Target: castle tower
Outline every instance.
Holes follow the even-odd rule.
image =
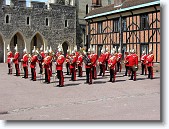
[[[93,10],[94,9],[102,6],[102,0],[92,0],[92,4],[91,9]]]

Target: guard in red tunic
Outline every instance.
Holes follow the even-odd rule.
[[[22,51],[24,52],[23,57],[21,60],[24,71],[24,77],[22,78],[26,78],[24,79],[28,78],[28,58],[27,49],[26,48]]]
[[[72,51],[72,53],[70,57],[69,56],[70,62],[70,67],[71,77],[70,81],[76,81],[76,64],[77,58],[75,54],[75,51]]]
[[[78,72],[78,77],[82,77],[83,71],[82,72],[83,60],[83,55],[80,53],[77,60]]]
[[[141,65],[142,71],[141,75],[144,75],[144,70],[145,72],[145,76],[147,74],[146,61],[147,56],[145,52],[146,51],[143,51],[141,57],[140,61],[141,59]]]
[[[83,60],[85,64],[86,72],[86,83],[91,84],[92,84],[92,65],[93,67],[92,61],[92,57],[91,50],[90,47],[88,51],[87,54],[84,50],[82,54],[83,56]]]
[[[106,48],[106,54],[105,52],[106,59],[105,64],[106,62],[105,70],[107,70],[108,66],[108,62],[110,54],[109,50],[110,49]]]
[[[43,68],[42,64],[44,60],[45,56],[45,54],[43,50],[43,44],[40,49],[40,53],[39,53],[41,57],[40,61],[39,59],[38,62],[39,60],[40,73],[41,75],[43,72]]]
[[[129,60],[130,56],[129,51],[126,51],[125,54],[124,62],[126,71],[125,72],[124,76],[127,76],[128,71],[130,70],[129,67]]]
[[[93,47],[92,52],[92,57],[91,55],[93,63],[92,66],[92,79],[97,79],[97,73],[96,69],[98,56],[95,52],[95,49]]]
[[[16,43],[15,51],[16,51],[14,56],[13,61],[15,65],[16,72],[16,76],[20,76],[19,62],[19,60],[20,54],[19,54],[17,45]]]
[[[98,76],[104,76],[105,74],[105,65],[106,57],[104,53],[104,50],[102,48],[101,53],[101,54],[98,59],[98,63],[100,67],[100,74]],[[102,74],[103,74],[104,75],[102,75]]]
[[[45,71],[45,83],[49,84],[50,82],[50,77],[52,76],[51,71],[51,65],[52,57],[49,55],[49,51],[47,47],[47,50],[45,52],[45,56],[43,64]]]
[[[64,86],[64,82],[63,69],[63,64],[65,59],[63,53],[62,55],[62,50],[60,47],[58,50],[59,54],[58,52],[58,57],[56,61],[56,67],[57,73],[57,77],[59,80],[59,85],[56,86],[63,87]]]
[[[149,50],[149,54],[148,54],[146,59],[146,63],[148,70],[148,78],[153,79],[153,62],[154,58],[153,51],[151,50]]]
[[[33,51],[32,49],[32,54],[30,66],[31,70],[31,80],[36,81],[36,63],[38,59],[36,54],[35,45]]]
[[[122,58],[121,47],[118,49],[117,58],[117,72],[121,72],[122,68],[121,62]]]
[[[70,54],[70,50],[68,48],[66,58],[66,64],[67,74],[65,75],[70,75],[70,59],[69,58]]]
[[[8,50],[7,56],[8,70],[8,74],[12,74],[12,66],[13,60],[12,62],[13,58],[13,54],[11,50],[10,49],[9,45],[8,43],[7,52]]]
[[[129,66],[132,73],[131,74],[131,78],[128,80],[133,80],[133,75],[134,77],[134,81],[136,81],[136,72],[138,69],[138,58],[137,54],[136,54],[134,49],[133,49],[129,59]]]
[[[115,82],[116,75],[115,72],[116,72],[115,69],[117,61],[117,57],[115,52],[113,49],[111,52],[111,56],[108,61],[108,66],[110,69],[110,78],[109,82]],[[113,81],[112,79],[113,77]]]

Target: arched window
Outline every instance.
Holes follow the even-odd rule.
[[[9,15],[6,15],[6,23],[9,23]]]

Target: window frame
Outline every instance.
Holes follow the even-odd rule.
[[[26,16],[25,19],[27,20],[25,21],[26,23],[25,22],[26,26],[30,26],[31,24],[31,17],[30,16]],[[27,24],[28,20],[29,17],[29,24]]]
[[[11,14],[5,14],[4,20],[5,22],[5,24],[10,25],[11,23]],[[9,20],[7,24],[7,18],[6,20],[7,16],[9,16],[9,17],[8,21]]]
[[[97,25],[97,33],[100,34],[102,33],[103,29],[103,22],[98,22]]]
[[[49,17],[45,17],[45,25],[46,27],[50,27],[50,18]],[[46,20],[48,19],[48,25],[46,21]]]
[[[119,32],[120,30],[120,24],[119,26],[120,22],[119,24],[119,18],[115,19],[113,19],[113,32]]]
[[[141,14],[140,17],[140,28],[141,30],[145,30],[149,29],[149,19],[148,14]]]
[[[64,28],[68,28],[69,27],[68,20],[66,18],[64,21]],[[66,27],[66,25],[67,25],[67,26]]]

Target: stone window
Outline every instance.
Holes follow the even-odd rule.
[[[26,18],[26,25],[30,25],[30,17],[28,15]]]
[[[67,29],[68,25],[68,20],[65,20],[65,26]]]
[[[6,14],[5,17],[5,22],[6,24],[10,24],[11,19],[11,15],[10,14]]]
[[[127,31],[127,23],[126,18],[123,18],[122,21],[122,29],[123,31]]]
[[[49,18],[45,18],[45,25],[48,26],[49,26]]]
[[[102,22],[98,22],[98,33],[102,33]]]
[[[114,21],[113,19],[113,31],[115,32],[119,32],[119,19],[115,19]]]
[[[144,14],[140,16],[140,26],[141,28],[139,29],[144,30],[149,28],[148,18],[148,14]]]

